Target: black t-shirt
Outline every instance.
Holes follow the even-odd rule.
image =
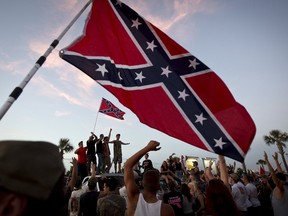
[[[172,192],[165,193],[163,196],[163,202],[167,204],[171,205],[174,211],[175,215],[179,216],[183,215],[183,198],[181,193],[177,191],[170,191]]]
[[[97,204],[99,193],[100,192],[94,191],[90,191],[85,193],[80,196],[80,209],[79,211],[81,215],[86,216],[95,216],[97,213]]]
[[[90,140],[92,141],[88,140],[86,143],[87,147],[87,155],[95,155],[96,151],[96,147],[95,146],[96,140]]]
[[[103,143],[104,142],[101,141],[97,142],[96,146],[97,146],[96,154],[97,153],[103,153],[103,147],[102,149]]]

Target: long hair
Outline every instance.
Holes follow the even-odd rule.
[[[231,193],[227,187],[223,182],[222,180],[218,179],[213,179],[209,181],[209,183],[206,188],[206,208],[209,214],[213,216],[232,216],[230,215],[236,216],[240,216],[240,213],[233,198]]]

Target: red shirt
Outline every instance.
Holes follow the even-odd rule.
[[[80,147],[77,151],[77,153],[76,153],[78,156],[78,163],[86,163],[86,153],[87,147]]]

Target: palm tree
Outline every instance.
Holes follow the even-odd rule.
[[[259,159],[256,164],[259,165],[264,166],[262,165],[266,165],[266,161],[262,159]]]
[[[286,160],[284,156],[285,152],[284,153],[284,148],[286,148],[286,146],[285,142],[287,142],[288,140],[288,134],[286,132],[282,132],[279,130],[273,130],[269,132],[269,135],[265,135],[264,137],[264,141],[270,146],[270,144],[276,144],[277,146],[283,162],[286,170],[286,172],[288,172],[288,168]]]
[[[262,171],[263,172],[265,173],[265,170],[264,165],[266,165],[266,161],[262,159],[259,159],[256,164],[259,165],[260,165],[260,171],[259,169],[260,175]]]
[[[60,154],[63,160],[64,153],[68,153],[72,151],[73,151],[74,147],[71,144],[69,139],[67,138],[61,138],[58,145],[60,153]]]

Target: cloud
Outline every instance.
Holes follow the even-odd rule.
[[[71,115],[71,112],[67,112],[59,111],[58,110],[54,112],[54,115],[58,117],[66,116]]]
[[[46,80],[50,79],[52,83],[52,73],[48,79],[43,77],[45,76],[40,74],[36,80],[35,78],[33,83],[37,85],[40,89],[41,93],[50,97],[60,97],[65,99],[70,103],[75,105],[87,107],[91,109],[95,109],[90,102],[93,97],[94,91],[97,86],[96,82],[78,69],[69,64],[59,57],[58,50],[55,49],[50,53],[42,67],[53,71],[57,78],[60,82],[62,90],[57,87]],[[41,56],[48,49],[47,43],[41,40],[34,40],[29,43],[29,50],[31,51],[31,55],[36,56]],[[72,86],[74,88],[71,90]]]
[[[21,75],[25,74],[25,71],[23,71],[23,67],[20,66],[23,66],[24,62],[22,60],[10,61],[4,61],[0,60],[0,65],[1,71],[9,71],[7,72],[14,74],[12,75],[17,75],[21,74]],[[26,73],[27,75],[27,72]]]
[[[63,0],[61,1],[56,1],[54,2],[55,6],[54,4],[55,9],[57,9],[63,12],[67,12],[67,11],[69,12],[73,10],[75,10],[75,8],[78,8],[79,2],[78,0]],[[82,2],[83,4],[83,1]],[[86,4],[86,1],[85,2]]]
[[[122,2],[124,2],[136,11],[141,15],[147,20],[164,31],[168,31],[178,23],[182,20],[186,18],[190,18],[194,15],[198,13],[213,13],[219,9],[219,5],[212,1],[196,0],[174,0],[176,1],[159,0],[156,2],[151,3],[151,1],[133,0],[126,0]],[[161,10],[158,8],[161,7]],[[154,5],[157,4],[157,6]]]
[[[96,104],[91,103],[91,96],[87,95],[77,88],[73,88],[73,86],[72,85],[70,89],[68,88],[62,87],[62,85],[57,84],[58,87],[52,83],[52,79],[50,83],[48,78],[47,79],[42,76],[37,76],[31,81],[37,86],[38,90],[38,93],[46,96],[52,98],[59,99],[63,99],[67,101],[68,103],[93,110],[97,109],[97,108]]]

